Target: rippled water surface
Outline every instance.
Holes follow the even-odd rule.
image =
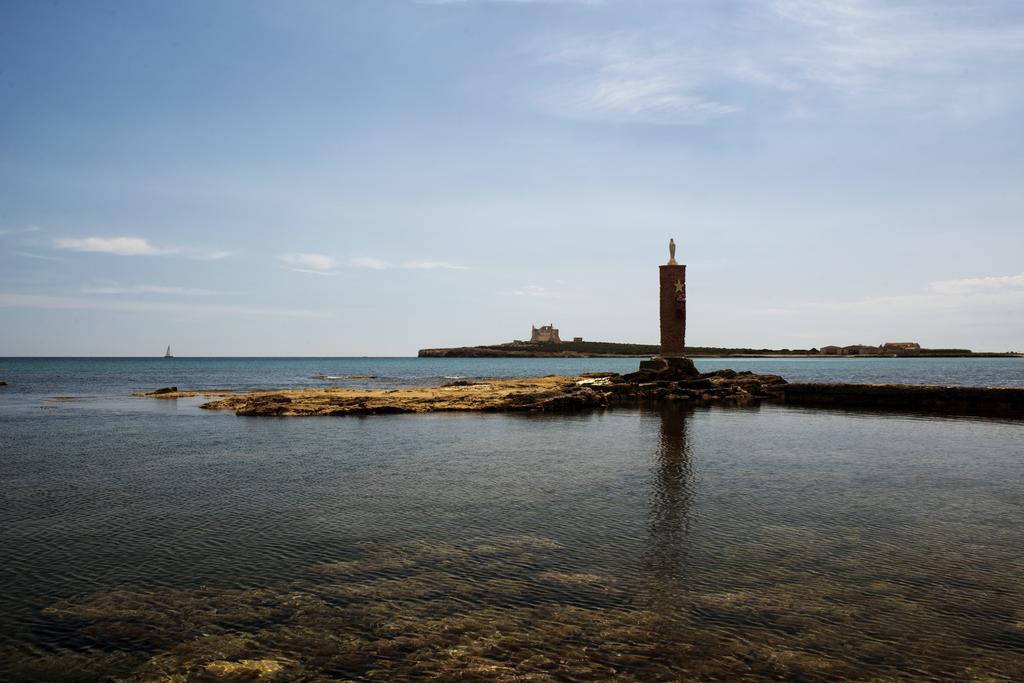
[[[122,396],[133,391],[148,391],[161,386],[174,385],[184,389],[216,388],[249,390],[311,386],[316,387],[340,386],[370,388],[435,385],[455,379],[481,377],[527,377],[553,374],[570,375],[594,371],[631,372],[637,370],[637,358],[176,358],[168,360],[160,358],[0,358],[0,379],[10,382],[0,393],[0,403],[40,395],[101,395]],[[972,386],[1024,386],[1024,358],[756,358],[696,359],[696,365],[702,372],[725,368],[780,375],[793,382],[823,382],[941,384]]]
[[[263,671],[264,680],[400,679],[424,676],[530,680],[735,680],[1024,679],[1024,423],[804,410],[781,407],[654,411],[624,408],[577,415],[434,415],[355,418],[243,418],[198,410],[197,402],[102,397],[53,402],[16,400],[0,408],[0,548],[0,680],[203,680]]]

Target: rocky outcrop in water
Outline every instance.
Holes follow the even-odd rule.
[[[624,379],[628,381],[682,380],[687,380],[699,377],[701,373],[697,370],[692,360],[684,357],[667,357],[657,356],[645,361],[641,361],[637,372],[624,375]]]
[[[391,390],[322,389],[318,390],[295,390],[222,395],[219,400],[204,404],[203,408],[232,410],[239,415],[270,416],[305,415],[362,415],[448,411],[522,412],[527,411],[567,411],[632,403],[664,400],[703,403],[719,401],[744,402],[777,396],[785,380],[775,375],[758,375],[748,372],[721,371],[694,375],[677,365],[664,368],[648,368],[626,376],[610,373],[596,373],[579,377],[555,376],[531,379],[463,381],[440,387]]]
[[[1024,387],[971,387],[788,383],[782,377],[727,370],[699,373],[688,359],[654,359],[642,362],[640,370],[630,374],[592,373],[576,377],[555,376],[520,379],[462,380],[438,387],[377,390],[339,388],[243,392],[221,391],[178,391],[172,386],[141,395],[164,400],[200,396],[216,399],[200,406],[207,409],[231,410],[242,416],[332,416],[453,411],[504,412],[566,412],[613,406],[670,401],[696,405],[720,402],[754,403],[766,400],[804,406],[976,415],[1024,416]]]

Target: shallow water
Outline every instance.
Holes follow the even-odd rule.
[[[197,410],[198,401],[101,398],[42,404],[15,401],[0,411],[0,547],[7,549],[0,575],[0,680],[217,678],[230,662],[256,661],[286,679],[393,679],[430,675],[537,680],[674,680],[685,678],[768,680],[1024,679],[1024,422],[912,417],[776,407],[651,411],[625,408],[577,415],[434,415],[355,418],[245,418]]]

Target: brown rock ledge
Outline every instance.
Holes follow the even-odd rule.
[[[781,397],[785,403],[818,407],[854,408],[886,410],[907,410],[969,415],[991,415],[1024,417],[1024,387],[975,387],[928,385],[879,385],[828,383],[792,383],[781,388]]]
[[[596,373],[578,377],[551,376],[540,378],[483,380],[475,382],[459,382],[439,387],[386,390],[342,389],[301,389],[239,393],[224,391],[187,391],[152,393],[141,395],[162,399],[201,396],[219,399],[201,405],[206,409],[232,410],[239,416],[297,416],[362,415],[448,411],[566,411],[628,403],[665,400],[704,403],[717,401],[746,402],[778,396],[785,380],[778,376],[726,371],[709,373],[686,379],[668,379],[653,371],[634,373],[627,378],[617,374]]]

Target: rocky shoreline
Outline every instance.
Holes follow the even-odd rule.
[[[640,371],[626,375],[611,373],[593,373],[575,377],[551,376],[539,378],[457,381],[439,387],[386,390],[336,389],[302,389],[249,392],[210,391],[180,391],[175,387],[167,387],[141,395],[153,398],[166,399],[197,396],[216,399],[200,406],[212,410],[231,410],[241,416],[330,416],[459,411],[495,412],[561,412],[639,402],[662,401],[687,401],[695,404],[727,401],[736,403],[779,397],[786,382],[782,377],[727,370],[699,374],[686,358],[672,364],[644,361]]]
[[[229,410],[240,416],[332,416],[471,411],[480,412],[567,412],[624,405],[676,402],[695,406],[722,403],[737,405],[768,402],[811,407],[909,411],[952,414],[1024,417],[1024,388],[788,383],[783,377],[728,370],[698,373],[689,359],[658,359],[641,362],[640,371],[628,374],[594,373],[574,377],[554,376],[516,379],[462,380],[437,387],[378,390],[335,388],[242,392],[217,390],[180,392],[176,386],[136,395],[160,399],[199,397],[213,399],[200,406],[209,410]]]

